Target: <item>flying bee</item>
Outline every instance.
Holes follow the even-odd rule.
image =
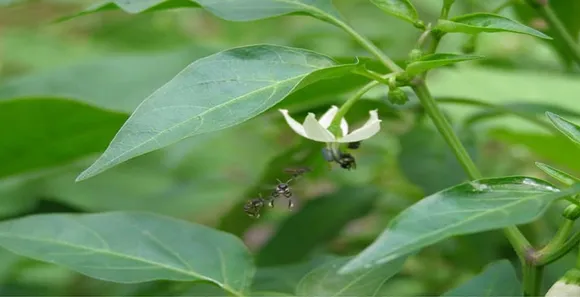
[[[295,179],[299,177],[308,172],[311,172],[312,170],[311,168],[307,167],[299,167],[295,168],[288,168],[284,169],[285,172],[291,174],[292,174],[292,178]]]
[[[342,168],[350,170],[351,169],[356,169],[356,162],[355,157],[348,153],[340,153],[340,157],[336,160],[340,165]]]
[[[255,218],[259,218],[261,214],[260,213],[262,209],[267,202],[268,206],[273,207],[273,199],[271,199],[267,200],[262,198],[261,194],[259,194],[259,197],[248,200],[244,206],[244,212],[250,216],[251,217]]]
[[[358,142],[354,142],[348,143],[348,148],[351,149],[358,149],[360,147],[361,143],[361,141],[356,141]]]
[[[271,195],[272,199],[272,206],[273,204],[273,199],[280,197],[280,195],[284,196],[284,197],[288,198],[288,207],[291,208],[295,205],[292,199],[292,194],[291,189],[289,185],[289,182],[293,180],[291,178],[289,181],[285,182],[278,180],[278,184],[273,191]]]

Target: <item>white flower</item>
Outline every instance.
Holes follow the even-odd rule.
[[[328,129],[338,111],[338,107],[333,106],[318,120],[317,121],[313,112],[308,114],[303,124],[299,123],[288,114],[288,110],[280,109],[290,127],[298,134],[309,139],[320,142],[331,143],[347,143],[361,141],[370,138],[380,131],[380,121],[378,118],[378,110],[372,110],[369,112],[370,116],[369,120],[361,127],[349,133],[348,129],[348,125],[345,119],[341,119],[340,127],[342,132],[342,136],[334,136]]]
[[[580,286],[577,285],[572,283],[567,284],[567,283],[561,280],[559,280],[551,287],[545,296],[548,297],[576,297],[580,296]]]

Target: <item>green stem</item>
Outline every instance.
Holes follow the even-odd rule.
[[[559,259],[563,256],[569,252],[574,248],[577,247],[580,241],[580,232],[577,232],[566,242],[555,249],[549,254],[542,255],[538,261],[538,265],[547,265]]]
[[[568,31],[565,26],[559,18],[552,9],[548,3],[542,4],[537,3],[538,0],[527,0],[528,4],[534,8],[548,23],[550,27],[557,36],[561,39],[574,60],[580,66],[580,47],[577,42],[577,41]]]
[[[524,296],[538,296],[540,295],[542,280],[543,266],[534,266],[533,264],[525,263],[523,266],[523,280]]]
[[[425,84],[422,82],[413,86],[413,89],[425,110],[432,120],[439,132],[451,148],[457,158],[460,162],[464,169],[472,180],[479,179],[482,177],[466,150],[453,130],[453,129],[439,108],[429,92],[429,91]]]
[[[580,269],[580,245],[579,247],[577,243],[578,249],[578,253],[576,267],[578,269]]]
[[[352,106],[369,91],[375,87],[381,84],[380,82],[375,80],[371,82],[364,86],[349,98],[345,102],[339,109],[333,120],[330,125],[329,130],[332,134],[339,135],[336,133],[342,133],[340,130],[340,123],[341,119],[345,116]],[[382,77],[383,80],[390,75],[385,75],[387,76]]]
[[[400,67],[392,60],[370,41],[358,33],[354,29],[344,22],[334,17],[328,16],[327,19],[331,22],[337,26],[341,28],[350,35],[363,47],[380,60],[380,62],[393,72],[401,72],[404,70]]]
[[[544,259],[548,258],[552,258],[566,242],[572,231],[574,225],[574,221],[566,219],[564,223],[560,226],[556,234],[545,247],[538,251],[536,257],[538,262],[544,262]]]

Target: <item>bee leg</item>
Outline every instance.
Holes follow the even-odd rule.
[[[272,198],[268,200],[268,205],[270,208],[274,207],[274,199]]]
[[[288,201],[288,208],[290,209],[294,207],[294,203],[292,198],[289,198]]]

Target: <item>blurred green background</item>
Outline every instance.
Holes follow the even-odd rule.
[[[373,241],[393,216],[422,197],[466,180],[461,168],[414,100],[401,108],[386,103],[386,90],[379,88],[369,93],[346,118],[355,123],[366,120],[368,108],[379,108],[384,119],[382,134],[364,143],[356,154],[358,170],[349,172],[336,167],[330,170],[321,157],[320,146],[300,139],[285,125],[276,108],[239,126],[208,135],[188,139],[160,151],[138,157],[86,181],[75,183],[73,179],[101,153],[133,109],[147,96],[196,59],[232,47],[262,43],[302,47],[340,59],[368,55],[341,30],[306,16],[289,16],[247,23],[224,22],[199,9],[181,9],[135,15],[118,12],[104,12],[53,24],[56,18],[76,12],[95,1],[73,0],[9,1],[0,1],[0,169],[0,217],[7,219],[35,213],[64,212],[97,212],[117,210],[143,210],[205,224],[240,236],[257,256],[258,265],[283,272],[264,272],[262,277],[282,276],[267,282],[273,287],[290,286],[302,270],[278,267],[308,262],[326,255],[348,255],[356,253]],[[570,63],[557,44],[522,35],[500,33],[479,35],[475,51],[488,59],[431,72],[427,83],[486,176],[527,175],[546,178],[533,162],[543,162],[580,175],[580,159],[573,144],[539,125],[512,115],[505,116],[492,109],[457,103],[459,98],[497,104],[546,123],[543,113],[549,109],[577,122],[580,111],[580,79],[578,68]],[[510,247],[499,232],[490,232],[451,239],[426,249],[408,261],[403,272],[390,280],[382,293],[403,296],[418,296],[442,293],[478,273],[490,261],[502,258],[516,259]],[[1,249],[0,256],[0,295],[138,295],[159,290],[165,294],[176,284],[161,282],[137,285],[123,285],[101,282],[53,265],[20,258]],[[335,4],[355,28],[397,61],[404,61],[421,32],[406,23],[386,15],[365,0],[335,0]],[[242,204],[286,177],[283,167],[307,164],[315,170],[293,185],[298,205],[290,212],[280,203],[256,221],[243,214]],[[324,81],[293,95],[280,104],[303,116],[308,111],[323,112],[329,105],[339,103],[366,80],[352,76],[336,81]],[[561,221],[558,204],[541,220],[523,228],[535,244],[544,244]],[[75,163],[58,157],[63,148],[51,147],[52,139],[59,138],[91,144],[79,150]],[[503,1],[478,1],[458,0],[451,14],[491,10]],[[419,0],[414,2],[422,18],[432,22],[438,17],[441,1]],[[445,37],[440,51],[459,52],[470,37],[458,34]],[[547,269],[546,284],[551,283],[574,262],[566,257]],[[521,7],[501,12],[532,26],[538,21]],[[21,99],[47,101],[54,100],[63,103],[24,110],[16,106]],[[63,102],[85,105],[95,113],[79,114]],[[579,27],[572,17],[569,24],[577,37]],[[11,170],[28,161],[30,170]],[[308,239],[297,242],[298,235]]]

